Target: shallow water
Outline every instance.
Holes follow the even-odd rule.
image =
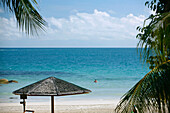
[[[27,49],[15,49],[17,48],[8,49],[0,48],[0,78],[5,78],[11,80],[16,80],[20,83],[15,83],[7,84],[0,86],[0,102],[9,101],[14,101],[18,99],[8,99],[11,97],[19,97],[12,94],[13,91],[17,89],[45,78],[52,76],[62,79],[92,90],[92,93],[85,95],[80,95],[64,97],[64,99],[68,99],[72,98],[77,99],[81,99],[85,98],[90,99],[118,99],[127,91],[149,71],[146,65],[143,65],[139,58],[137,54],[137,50],[134,48],[43,48],[39,49],[35,48]],[[97,78],[98,83],[92,82]],[[45,97],[38,97],[40,101]],[[43,99],[44,102],[47,99]]]

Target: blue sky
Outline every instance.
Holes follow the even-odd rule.
[[[17,29],[15,20],[13,14],[6,11],[5,12],[1,6],[0,8],[0,47],[136,47],[138,41],[135,37],[138,32],[136,31],[136,27],[143,24],[143,20],[147,18],[151,12],[148,8],[144,6],[145,0],[47,0],[38,0],[39,6],[39,11],[40,13],[48,23],[48,27],[46,28],[46,32],[41,33],[39,37],[29,37],[24,34]]]

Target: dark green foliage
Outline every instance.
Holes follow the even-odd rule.
[[[38,12],[34,6],[31,4],[33,4],[37,7],[38,5],[36,1],[37,0],[30,0],[32,1],[28,0],[1,0],[0,3],[5,9],[10,11],[10,12],[14,13],[17,21],[17,24],[20,30],[22,30],[22,31],[27,33],[25,34],[31,35],[29,34],[34,35],[38,35],[38,31],[40,30],[44,30],[44,28],[46,24],[45,20],[42,17]]]
[[[150,23],[142,28],[141,27],[137,27],[137,31],[138,30],[142,33],[139,33],[136,37],[140,40],[137,46],[141,49],[140,50],[141,58],[142,58],[147,62],[150,64],[150,68],[152,69],[156,66],[157,66],[162,63],[168,60],[170,55],[170,19],[170,13],[162,13],[164,14],[152,15],[147,19],[144,21],[150,20]]]
[[[147,74],[132,88],[124,95],[116,108],[116,112],[125,113],[130,113],[133,109],[133,105],[135,105],[138,112],[141,113],[155,113],[157,112],[162,113],[166,113],[170,112],[170,81],[170,60],[167,62],[166,62],[159,66],[155,68]]]
[[[170,6],[170,0],[150,0],[152,1],[148,1],[144,4],[149,8],[154,11],[156,11],[156,13],[155,15],[151,14],[144,22],[144,23],[143,27],[137,27],[137,29],[140,33],[135,37],[138,38],[140,40],[137,46],[142,49],[140,50],[141,58],[144,58],[144,61],[148,62],[150,65],[150,69],[152,69],[162,63],[168,60],[170,56]],[[148,24],[145,23],[150,23]]]
[[[152,0],[145,2],[145,6],[149,6],[147,7],[154,11],[156,11],[157,14],[162,13],[169,12],[170,10],[170,0]]]

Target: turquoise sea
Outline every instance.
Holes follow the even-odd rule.
[[[118,99],[126,92],[149,71],[147,66],[141,62],[138,54],[136,48],[18,48],[0,48],[0,79],[5,78],[11,80],[16,80],[20,83],[14,83],[2,85],[0,87],[0,102],[13,102],[19,99],[19,97],[12,94],[13,91],[17,89],[45,78],[52,76],[65,80],[86,88],[92,90],[92,93],[85,95],[81,95],[64,97],[65,99],[72,98],[76,98],[80,99],[82,98],[87,99],[85,98],[92,99]],[[41,100],[42,97],[39,97],[39,101],[45,101],[46,99]],[[97,78],[98,83],[92,82]]]

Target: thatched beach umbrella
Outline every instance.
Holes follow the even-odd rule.
[[[85,94],[91,92],[90,90],[86,89],[71,83],[65,81],[54,77],[51,77],[44,79],[30,85],[24,87],[13,92],[13,94],[18,95],[20,95],[21,99],[24,99],[24,104],[25,102],[25,98],[26,100],[27,96],[51,96],[51,113],[54,113],[54,96],[63,96],[68,95]],[[25,111],[25,106],[24,109]]]

